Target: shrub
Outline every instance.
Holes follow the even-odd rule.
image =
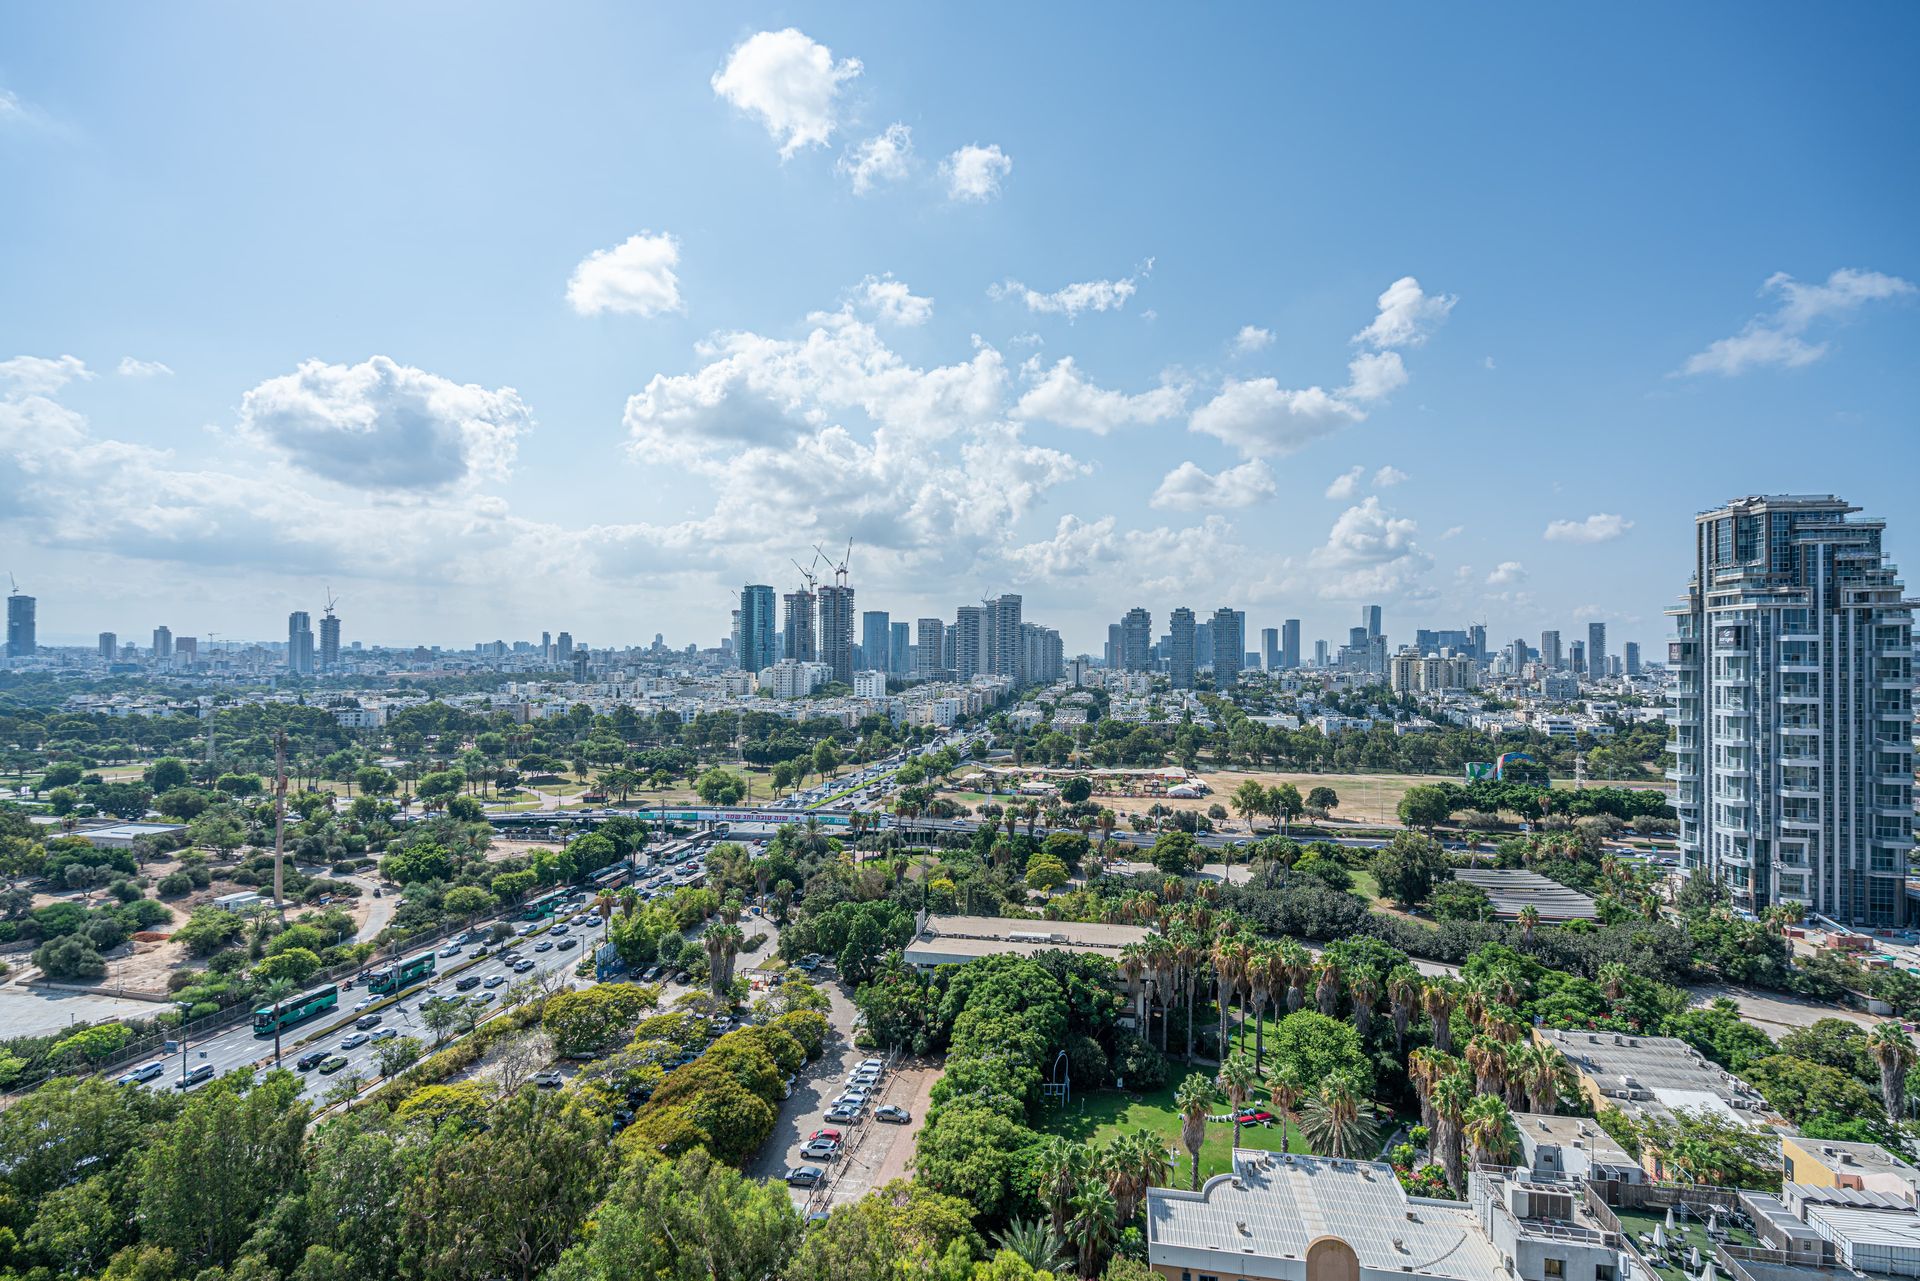
[[[105,960],[87,940],[70,934],[43,945],[32,954],[34,961],[47,976],[54,979],[99,978],[106,974]]]
[[[194,888],[192,879],[186,871],[175,871],[164,876],[157,882],[156,891],[163,897],[171,898],[185,896]]]

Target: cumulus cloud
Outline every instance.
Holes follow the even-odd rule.
[[[1192,461],[1185,461],[1165,476],[1150,501],[1154,508],[1181,510],[1217,510],[1253,506],[1274,496],[1277,490],[1274,476],[1264,461],[1256,459],[1211,475]]]
[[[1042,420],[1103,435],[1126,426],[1154,424],[1177,416],[1185,409],[1186,387],[1170,383],[1149,391],[1132,395],[1098,387],[1081,373],[1072,357],[1062,358],[1043,373],[1037,356],[1022,368],[1033,384],[1020,398],[1012,413],[1021,420]]]
[[[1334,600],[1424,599],[1432,593],[1424,581],[1433,568],[1432,558],[1416,543],[1417,523],[1411,519],[1396,517],[1382,507],[1377,497],[1371,496],[1344,511],[1331,528],[1326,542],[1308,556],[1319,596]]]
[[[880,185],[904,179],[910,173],[913,150],[912,129],[904,123],[894,123],[877,135],[851,145],[836,164],[837,170],[846,175],[855,194],[866,195]]]
[[[1433,329],[1447,317],[1458,300],[1453,295],[1427,295],[1415,277],[1407,276],[1394,281],[1377,299],[1377,315],[1368,326],[1354,336],[1352,341],[1380,349],[1423,345]]]
[[[1451,296],[1427,296],[1413,277],[1403,277],[1379,297],[1376,318],[1352,340],[1370,348],[1349,360],[1347,384],[1330,391],[1316,384],[1303,389],[1283,388],[1277,379],[1226,380],[1217,395],[1193,412],[1188,429],[1215,436],[1250,458],[1286,455],[1365,418],[1370,411],[1407,383],[1409,377],[1397,348],[1419,346],[1455,304]]]
[[[1504,561],[1487,575],[1486,581],[1487,585],[1504,587],[1517,585],[1527,579],[1527,571],[1522,563],[1515,561]]]
[[[993,199],[1000,194],[1002,183],[1013,167],[1012,159],[996,144],[984,146],[969,144],[949,154],[941,164],[940,171],[947,184],[949,198],[958,201],[978,203]]]
[[[1193,527],[1121,530],[1112,514],[1090,521],[1070,514],[1061,516],[1051,537],[1008,549],[1006,554],[1021,580],[1053,583],[1107,576],[1124,570],[1127,582],[1141,591],[1162,591],[1192,587],[1196,579],[1210,575],[1212,566],[1241,556],[1243,549],[1233,543],[1233,527],[1222,517],[1214,516]]]
[[[761,31],[734,48],[725,66],[710,79],[714,92],[739,110],[758,118],[779,146],[784,159],[806,146],[826,145],[839,122],[839,99],[843,85],[861,74],[862,64],[852,57],[836,62],[830,49],[792,27],[777,31]]]
[[[1121,309],[1137,290],[1137,280],[1150,273],[1153,264],[1150,258],[1135,275],[1113,280],[1105,279],[1072,283],[1052,292],[1037,291],[1012,278],[988,288],[989,296],[997,300],[1012,299],[1023,303],[1030,312],[1065,315],[1071,321],[1084,311],[1102,312]]]
[[[669,233],[654,234],[643,230],[612,249],[594,251],[576,267],[568,283],[566,297],[573,309],[581,315],[628,314],[648,317],[682,308],[676,269],[679,261],[679,241]]]
[[[1879,272],[1845,268],[1833,272],[1824,283],[1807,284],[1781,272],[1769,277],[1762,285],[1761,296],[1778,295],[1779,303],[1773,311],[1750,319],[1738,334],[1714,342],[1689,358],[1678,372],[1687,375],[1711,373],[1730,377],[1761,366],[1800,367],[1821,359],[1829,351],[1827,342],[1808,342],[1803,335],[1818,321],[1846,316],[1867,303],[1911,296],[1917,291],[1913,282]]]
[[[932,316],[933,298],[914,295],[906,283],[895,279],[890,272],[878,277],[869,275],[854,289],[854,298],[858,305],[887,323],[908,327],[924,325]]]
[[[1547,540],[1580,543],[1599,543],[1618,539],[1635,523],[1617,514],[1597,513],[1582,520],[1557,519],[1549,523],[1543,535]]]
[[[145,378],[172,375],[174,371],[163,362],[138,359],[130,356],[121,358],[116,371],[120,377]]]
[[[1236,353],[1244,355],[1262,350],[1272,343],[1274,336],[1271,330],[1249,324],[1242,327],[1234,339],[1233,346]]]
[[[1354,465],[1331,482],[1325,490],[1325,497],[1336,500],[1350,499],[1356,491],[1365,470],[1364,465]]]
[[[1404,482],[1409,478],[1408,474],[1389,464],[1381,466],[1374,474],[1372,483],[1375,488],[1389,488]]]
[[[473,384],[460,384],[380,355],[351,367],[309,359],[293,373],[265,381],[242,396],[239,419],[242,435],[274,449],[302,471],[345,485],[380,490],[432,490],[476,479],[505,477],[515,455],[519,436],[532,428],[531,412],[511,388],[488,390]]]
[[[52,394],[72,381],[93,379],[94,375],[80,358],[70,355],[51,357],[23,355],[0,361],[0,389],[17,394]]]

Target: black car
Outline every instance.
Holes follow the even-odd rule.
[[[301,1056],[296,1060],[296,1069],[302,1072],[309,1071],[327,1059],[327,1052],[323,1050],[316,1050]]]
[[[455,985],[457,990],[464,991],[470,990],[480,985],[481,979],[474,975],[467,975],[458,979]]]

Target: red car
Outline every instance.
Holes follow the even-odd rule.
[[[814,1131],[809,1135],[807,1141],[826,1140],[837,1142],[842,1141],[842,1134],[838,1129],[822,1128]]]
[[[1262,1109],[1244,1108],[1237,1114],[1237,1120],[1242,1124],[1273,1124],[1277,1119],[1271,1112]]]

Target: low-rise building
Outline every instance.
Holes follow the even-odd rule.
[[[1632,1183],[1646,1182],[1646,1174],[1637,1161],[1594,1121],[1585,1117],[1516,1112],[1513,1116],[1520,1147],[1522,1166],[1536,1177]]]
[[[916,923],[916,933],[902,953],[907,964],[924,969],[969,961],[985,956],[1007,954],[1029,955],[1050,950],[1100,954],[1117,961],[1123,948],[1146,940],[1153,933],[1145,927],[1105,923],[1090,923],[956,915],[931,915],[922,913]]]
[[[1920,1207],[1920,1169],[1879,1145],[1867,1142],[1814,1139],[1798,1135],[1783,1135],[1782,1144],[1784,1181],[1812,1188],[1837,1188],[1881,1193],[1903,1199],[1909,1206]]]

